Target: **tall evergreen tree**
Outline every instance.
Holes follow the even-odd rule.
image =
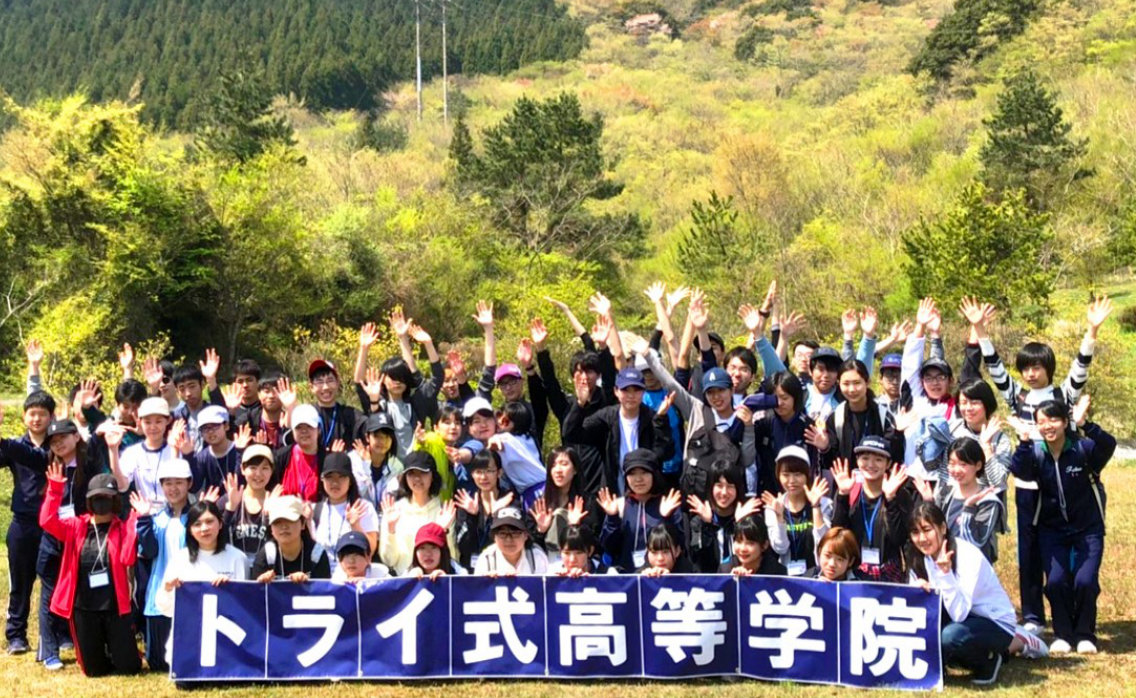
[[[217,89],[209,98],[203,118],[204,122],[195,139],[195,147],[219,160],[238,163],[248,162],[267,150],[274,144],[280,144],[290,148],[296,145],[293,128],[284,117],[274,115],[271,108],[272,94],[265,83],[262,71],[236,70],[220,75]]]

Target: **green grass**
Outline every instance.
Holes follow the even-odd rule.
[[[1136,555],[1136,464],[1114,464],[1105,471],[1104,481],[1109,493],[1109,529],[1103,566],[1098,628],[1101,653],[1093,657],[1069,657],[1039,661],[1013,660],[1004,667],[999,686],[984,692],[996,695],[1059,695],[1065,698],[1136,695],[1136,579],[1127,568]],[[370,683],[348,688],[336,683],[258,684],[194,689],[195,695],[341,697],[345,691],[361,691],[374,695],[454,696],[459,693],[465,698],[539,698],[567,690],[573,696],[608,698],[617,690],[622,698],[740,698],[758,695],[797,696],[831,696],[842,690],[834,687],[765,683],[753,681],[698,680],[681,682],[611,681],[497,681],[398,683]],[[31,653],[15,658],[0,654],[0,683],[8,686],[8,695],[31,696],[72,696],[94,689],[107,696],[158,696],[175,693],[174,685],[163,675],[150,674],[136,677],[89,680],[82,676],[70,653],[64,653],[65,670],[51,674],[37,665]],[[1015,540],[1013,534],[1002,537],[998,571],[1013,600],[1017,600]],[[7,471],[0,472],[0,528],[7,528],[10,477]],[[946,694],[965,695],[973,690],[961,675],[947,678]],[[7,603],[7,574],[0,574],[1,601]],[[6,558],[0,561],[0,573],[6,573]]]

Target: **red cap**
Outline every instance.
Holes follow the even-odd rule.
[[[339,374],[333,363],[327,360],[321,358],[313,360],[309,365],[307,372],[310,381],[316,372],[323,370],[329,370],[335,375],[337,380],[339,379]]]
[[[430,543],[435,545],[440,548],[446,547],[446,531],[438,523],[428,523],[419,528],[415,538],[414,547],[416,549],[423,544]]]

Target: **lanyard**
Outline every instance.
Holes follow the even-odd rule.
[[[109,542],[109,531],[107,540],[102,540],[99,534],[98,525],[92,521],[98,552],[96,559],[92,567],[92,572],[106,570],[106,564],[103,560],[106,549]]]
[[[332,407],[332,414],[330,424],[327,432],[323,440],[323,444],[325,449],[329,448],[332,441],[333,441],[338,417],[338,404]]]
[[[862,515],[866,529],[865,535],[869,548],[874,547],[873,542],[874,525],[883,499],[877,499],[871,514],[869,518],[865,501],[865,497],[861,496],[860,501]]]
[[[800,519],[795,521],[793,515],[787,505],[785,509],[785,516],[788,521],[787,532],[790,542],[791,557],[797,551],[797,546],[801,535],[795,531],[797,523],[803,524],[810,520],[811,514],[809,505],[807,503],[802,510]]]

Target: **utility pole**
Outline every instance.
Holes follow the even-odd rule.
[[[446,0],[441,0],[442,45],[443,94],[443,107],[444,125],[448,125],[448,78],[447,63],[446,40]]]
[[[420,37],[421,33],[420,26],[420,0],[415,0],[416,30],[416,82],[417,104],[417,120],[421,123],[423,111],[422,90],[422,66]]]

